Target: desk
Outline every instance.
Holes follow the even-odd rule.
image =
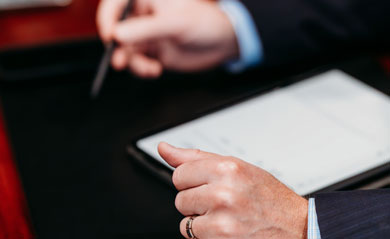
[[[180,238],[178,227],[181,217],[174,207],[175,191],[171,189],[138,166],[126,155],[125,146],[134,137],[146,131],[171,122],[187,118],[246,94],[280,78],[275,72],[253,72],[237,76],[229,76],[220,71],[216,71],[193,75],[180,75],[168,74],[158,81],[143,81],[132,78],[129,74],[111,72],[97,101],[91,102],[88,97],[94,71],[67,75],[60,75],[49,80],[0,83],[0,95],[15,158],[18,162],[36,234],[42,239],[60,238]],[[376,60],[363,58],[340,64],[343,68],[364,81],[389,93],[390,81]]]

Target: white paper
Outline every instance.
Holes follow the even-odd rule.
[[[164,141],[178,147],[189,148],[198,148],[202,150],[237,157],[262,168],[268,171],[299,194],[305,195],[346,179],[386,163],[390,162],[390,97],[374,89],[338,70],[334,70],[252,99],[140,140],[136,143],[138,147],[156,159],[167,165],[161,158],[156,150],[159,142]]]

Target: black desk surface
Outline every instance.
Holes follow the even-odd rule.
[[[20,169],[33,222],[38,238],[46,239],[57,238],[180,238],[179,225],[181,217],[174,207],[175,191],[156,179],[146,171],[134,164],[126,154],[125,146],[132,138],[153,128],[187,118],[263,87],[269,83],[278,79],[283,75],[277,72],[258,73],[254,72],[236,76],[229,76],[220,71],[194,75],[178,75],[168,74],[158,81],[143,81],[136,79],[125,73],[110,73],[99,99],[92,103],[89,98],[89,91],[94,72],[88,70],[39,80],[0,83],[0,95],[14,153]],[[347,61],[339,66],[361,79],[389,94],[390,90],[390,81],[375,61],[368,58]]]

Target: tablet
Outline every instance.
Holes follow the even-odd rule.
[[[135,148],[144,155],[159,162],[164,167],[172,169],[158,154],[157,145],[162,141],[184,148],[195,148],[223,155],[234,156],[266,170],[297,193],[301,195],[306,195],[341,183],[375,169],[389,167],[390,157],[390,97],[338,70],[333,70],[267,93],[259,95],[220,110],[136,140],[134,144]]]

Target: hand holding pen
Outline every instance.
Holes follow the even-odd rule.
[[[99,34],[104,41],[114,40],[120,45],[114,50],[111,63],[116,70],[128,69],[138,77],[147,78],[155,78],[160,76],[164,69],[184,72],[205,70],[239,57],[238,48],[235,33],[231,23],[216,1],[180,0],[138,0],[134,1],[133,17],[118,23],[118,17],[126,4],[126,0],[103,0],[99,7],[97,19]]]
[[[99,65],[97,73],[93,82],[91,93],[91,98],[96,98],[98,95],[100,91],[109,68],[112,56],[115,49],[117,45],[115,41],[112,38],[106,46],[106,49]],[[122,11],[122,13],[118,21],[122,21],[126,19],[131,14],[133,6],[134,0],[127,0],[127,4],[126,6]]]

